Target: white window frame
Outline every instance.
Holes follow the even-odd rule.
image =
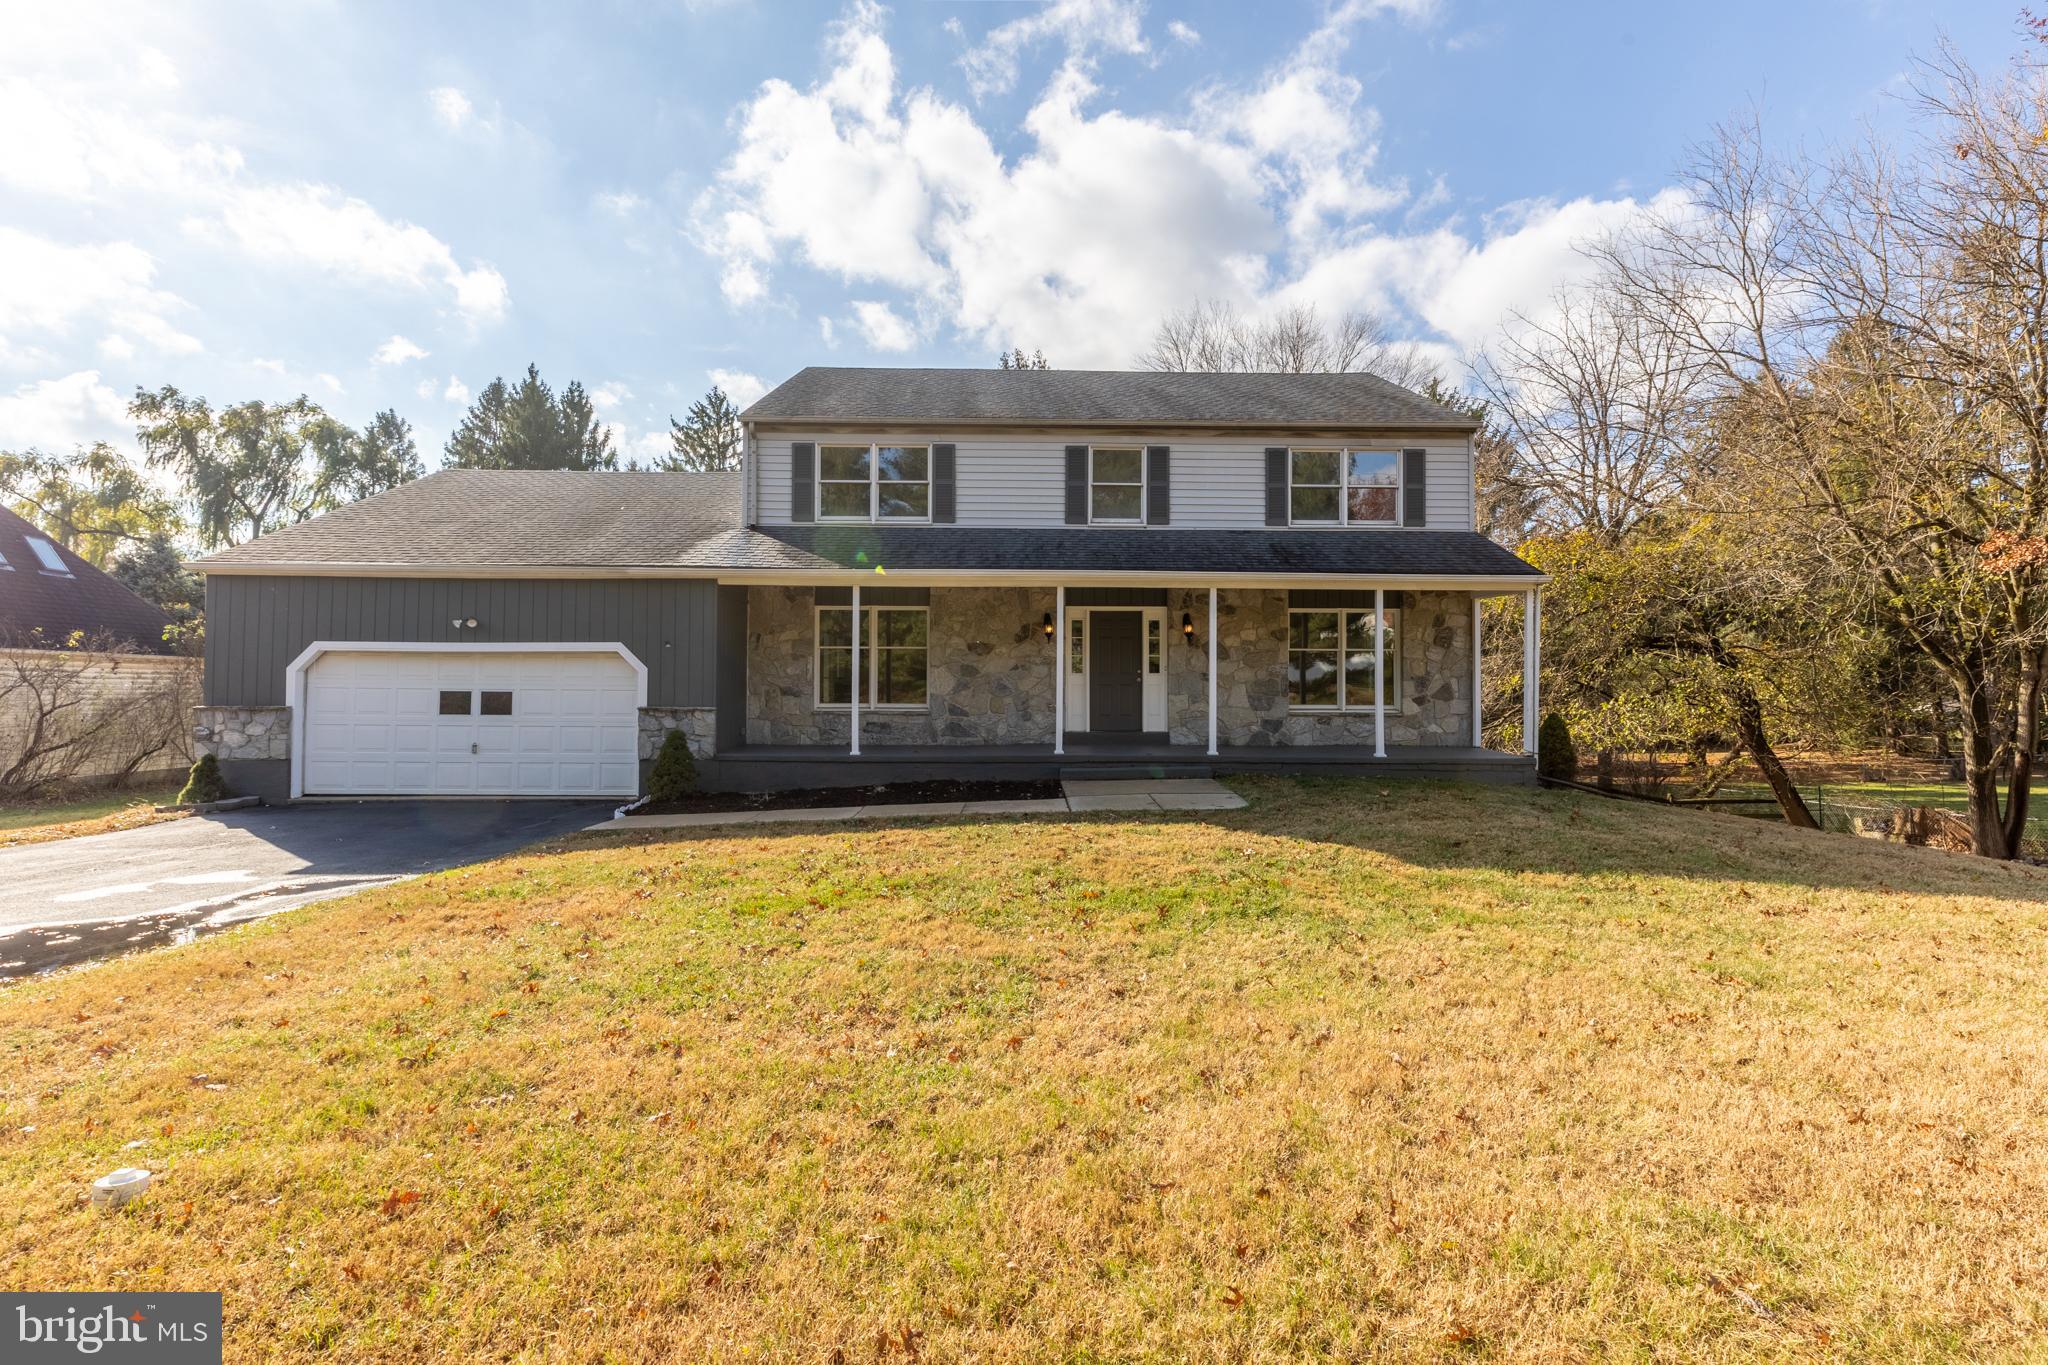
[[[1149,452],[1145,445],[1121,445],[1113,444],[1101,447],[1090,445],[1088,468],[1088,502],[1089,524],[1113,526],[1142,526],[1146,524],[1146,493],[1149,470]],[[1135,487],[1137,491],[1137,516],[1128,518],[1099,516],[1096,512],[1096,490],[1098,486],[1095,469],[1095,460],[1098,449],[1118,453],[1134,451],[1138,454],[1138,477],[1134,485],[1126,481],[1100,481],[1102,486],[1117,488]]]
[[[1345,645],[1350,617],[1372,617],[1374,608],[1340,608],[1290,607],[1283,677],[1291,668],[1294,654],[1292,624],[1293,616],[1308,614],[1333,614],[1338,616],[1338,702],[1334,705],[1298,704],[1292,698],[1292,687],[1288,687],[1287,711],[1297,714],[1372,714],[1376,707],[1370,697],[1355,704],[1347,702],[1344,663],[1350,651]],[[1391,713],[1401,710],[1401,608],[1386,608],[1385,654],[1381,664],[1384,675],[1385,709]]]
[[[931,524],[933,442],[926,440],[872,440],[865,442],[867,453],[868,510],[865,515],[826,515],[824,491],[827,484],[849,486],[855,481],[825,479],[824,451],[828,447],[857,447],[864,444],[858,437],[839,440],[822,440],[816,443],[814,482],[814,502],[818,522],[850,524]],[[884,447],[921,448],[926,452],[926,477],[921,481],[881,480],[879,450]],[[880,488],[886,483],[920,483],[926,488],[926,513],[921,516],[884,516],[881,512]]]
[[[1287,486],[1289,526],[1307,529],[1352,527],[1398,527],[1404,524],[1405,504],[1404,453],[1398,449],[1312,445],[1288,449]],[[1354,454],[1389,455],[1393,458],[1394,480],[1391,486],[1394,493],[1394,508],[1391,519],[1351,520],[1349,492],[1353,486],[1350,481],[1351,458]],[[1338,458],[1337,515],[1335,520],[1298,520],[1295,516],[1293,494],[1297,486],[1305,488],[1328,488],[1331,484],[1296,484],[1293,461],[1296,454],[1334,454]],[[1384,487],[1389,485],[1360,484],[1359,487]]]
[[[75,577],[74,572],[64,560],[53,543],[41,537],[30,535],[23,538],[37,560],[42,572],[58,576]]]
[[[860,712],[876,711],[921,713],[929,710],[931,701],[929,659],[931,650],[929,605],[863,604],[859,647],[861,658],[860,682],[863,695],[860,701]],[[926,616],[927,697],[924,703],[884,703],[873,700],[880,669],[871,662],[889,647],[879,645],[876,618],[879,612],[919,612]],[[822,618],[825,613],[853,611],[849,604],[814,604],[813,654],[813,706],[815,710],[842,712],[851,710],[851,703],[822,701]]]

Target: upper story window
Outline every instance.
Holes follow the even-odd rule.
[[[72,577],[72,571],[53,545],[49,541],[29,535],[25,540],[45,571]]]
[[[1290,521],[1296,525],[1397,525],[1400,517],[1400,452],[1387,450],[1297,449],[1290,451]]]
[[[821,520],[871,521],[885,519],[928,520],[930,516],[930,447],[922,445],[820,445],[819,450],[819,515]]]
[[[1096,447],[1091,449],[1090,486],[1090,521],[1100,524],[1143,524],[1143,510],[1145,457],[1143,447]]]

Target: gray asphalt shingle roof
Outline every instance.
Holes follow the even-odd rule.
[[[625,567],[682,563],[704,541],[739,525],[740,482],[738,473],[597,472],[446,470],[200,560],[200,568],[265,563],[332,565],[460,567]]]
[[[1539,577],[1539,572],[1511,552],[1475,532],[1398,529],[1293,530],[1121,529],[1105,528],[1033,529],[863,526],[781,526],[725,533],[703,549],[730,569],[811,571],[880,568],[894,572],[987,570],[1269,574],[1412,575]]]
[[[1187,373],[1107,371],[808,367],[749,405],[742,416],[752,422],[959,423],[1255,425],[1273,429],[1366,426],[1472,430],[1478,423],[1370,374]]]

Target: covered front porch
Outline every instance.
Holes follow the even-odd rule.
[[[925,585],[874,574],[853,582],[745,586],[745,671],[720,699],[744,697],[743,718],[723,714],[716,752],[699,761],[706,785],[739,790],[866,784],[950,776],[1017,777],[1301,771],[1527,780],[1534,755],[1486,749],[1480,712],[1480,601],[1503,588],[1485,583],[1234,584],[1052,583]],[[1529,649],[1535,648],[1536,594],[1523,593]]]

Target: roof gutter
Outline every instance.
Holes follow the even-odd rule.
[[[1234,571],[1057,569],[1053,570],[955,569],[890,571],[842,569],[742,569],[677,566],[436,566],[385,563],[245,563],[195,566],[205,573],[226,576],[390,577],[469,580],[604,579],[617,581],[710,580],[732,585],[799,586],[870,584],[881,578],[887,586],[1043,586],[1072,585],[1264,588],[1367,584],[1452,590],[1517,591],[1550,583],[1550,576],[1532,571],[1524,574],[1283,573]]]

